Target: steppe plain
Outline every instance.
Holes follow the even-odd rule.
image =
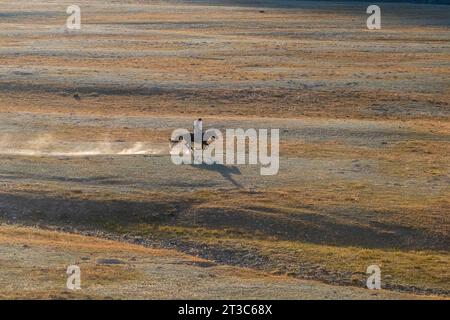
[[[382,4],[382,30],[366,30],[367,3],[280,1],[76,1],[81,9],[82,25],[80,31],[68,31],[66,25],[68,1],[0,1],[0,240],[0,298],[306,298],[345,299],[450,297],[450,7],[444,5]],[[168,141],[173,128],[190,128],[195,118],[202,117],[206,128],[280,128],[280,171],[274,176],[260,176],[258,166],[176,166],[170,161]],[[76,293],[66,290],[66,266],[78,263],[82,270],[82,290]],[[364,290],[367,266],[374,264],[381,266],[383,291]]]

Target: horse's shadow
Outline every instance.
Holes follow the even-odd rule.
[[[233,175],[241,175],[241,172],[237,166],[226,166],[222,164],[207,164],[204,163],[200,164],[191,164],[192,167],[194,167],[198,169],[212,171],[217,172],[223,177],[227,180],[231,182],[235,187],[242,188],[242,185],[237,182],[233,177]]]

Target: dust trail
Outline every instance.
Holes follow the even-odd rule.
[[[156,146],[153,144],[141,142],[130,143],[116,142],[115,143],[107,141],[99,142],[81,142],[77,143],[58,141],[53,138],[49,135],[43,135],[38,138],[24,141],[18,141],[8,136],[3,136],[0,140],[0,154],[5,155],[34,156],[84,156],[107,155],[155,155],[165,153],[165,148],[161,146]]]

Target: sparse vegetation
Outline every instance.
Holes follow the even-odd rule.
[[[365,30],[365,6],[328,2],[306,3],[299,1],[291,8],[278,7],[276,1],[266,0],[267,7],[217,5],[177,1],[155,3],[79,0],[84,28],[79,33],[63,31],[66,16],[64,4],[17,1],[0,3],[0,78],[0,221],[9,225],[0,226],[0,298],[246,298],[268,297],[273,298],[401,298],[434,296],[449,298],[450,188],[450,77],[449,12],[443,6],[396,4],[383,4],[383,29],[374,33]],[[174,166],[167,153],[169,134],[176,128],[189,128],[196,117],[203,116],[205,126],[221,128],[280,128],[280,172],[274,177],[260,177],[258,167],[238,166],[230,174],[214,167]],[[78,293],[64,291],[64,266],[75,261],[84,266],[86,290]],[[104,145],[134,145],[143,141],[159,152],[136,155],[94,153]],[[380,264],[385,291],[376,294],[363,289],[368,264]],[[37,149],[83,151],[88,143],[93,154],[32,153]],[[97,264],[95,259],[120,258],[125,264]],[[243,281],[257,289],[250,291],[239,285]],[[44,230],[68,231],[80,235]]]

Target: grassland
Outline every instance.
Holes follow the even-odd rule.
[[[449,298],[450,190],[450,16],[446,6],[395,4],[383,4],[382,30],[370,32],[365,27],[365,3],[262,1],[255,5],[226,2],[117,2],[97,1],[78,1],[82,11],[82,29],[76,33],[65,30],[66,4],[57,1],[35,2],[0,2],[0,220],[8,225],[0,227],[0,281],[5,288],[0,297],[67,298],[190,298],[272,297],[277,298],[391,298],[439,296]],[[202,116],[208,128],[280,128],[280,170],[278,176],[260,176],[258,166],[174,166],[169,159],[167,141],[173,128],[191,128],[193,119]],[[64,266],[75,262],[86,264],[89,288],[74,295],[59,288],[64,284]],[[383,294],[364,290],[367,265],[381,265]],[[143,259],[159,259],[159,267],[168,271],[151,278],[137,265],[130,258],[136,254]],[[214,278],[224,270],[241,275],[259,289],[247,291],[235,288],[242,278]],[[91,253],[96,257],[116,256],[129,262],[117,266],[99,265],[93,260],[80,259]],[[182,259],[207,261],[215,267],[174,269],[174,260]],[[192,289],[188,282],[208,275],[211,269],[213,279],[203,289]],[[164,284],[163,277],[175,278],[180,271],[193,276],[179,285]],[[138,144],[143,154],[118,155],[116,150],[131,150]],[[31,285],[31,274],[43,287],[22,291],[20,287]],[[79,236],[43,230],[49,229],[84,234]],[[83,249],[70,247],[73,241],[86,244]],[[138,286],[139,281],[159,284]],[[103,277],[107,268],[113,275]]]
[[[300,280],[282,275],[274,275],[249,269],[226,266],[171,250],[146,248],[121,242],[104,240],[96,238],[36,229],[1,225],[0,230],[0,248],[2,267],[0,275],[1,299],[187,299],[271,299],[275,298],[292,299],[417,299],[421,297],[383,290],[375,292],[357,288],[332,286],[313,281]],[[66,276],[67,263],[77,264],[81,270],[81,289],[73,291],[66,288]]]

